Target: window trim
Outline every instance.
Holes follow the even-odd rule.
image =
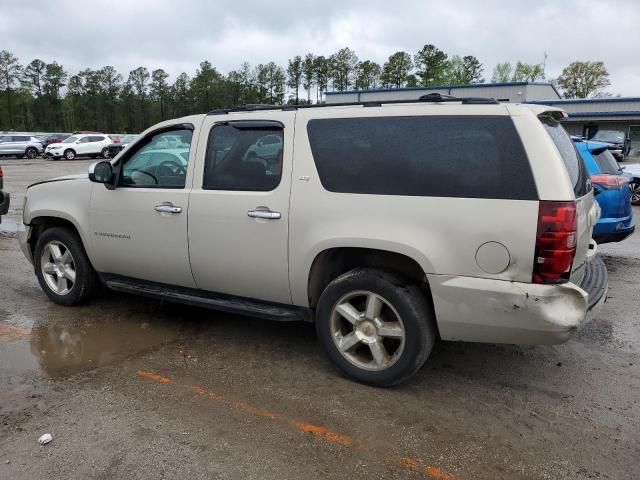
[[[282,122],[275,120],[232,120],[228,121],[222,121],[214,122],[207,135],[207,141],[204,158],[204,163],[202,173],[202,190],[210,191],[231,192],[243,192],[266,193],[272,192],[278,189],[282,182],[284,166],[285,138],[284,131],[286,126]],[[283,145],[283,160],[278,182],[273,189],[267,190],[242,189],[238,188],[233,189],[229,188],[223,189],[211,187],[205,185],[207,169],[209,149],[212,140],[214,129],[219,126],[230,126],[239,130],[263,130],[278,131],[282,133]]]
[[[129,150],[128,148],[117,160],[113,162],[115,183],[112,188],[151,189],[151,188],[177,190],[186,188],[186,176],[184,186],[169,186],[147,185],[123,185],[120,183],[122,178],[122,171],[124,164],[143,148],[147,145],[150,138],[163,133],[182,130],[190,130],[192,133],[192,138],[189,153],[189,157],[193,148],[193,133],[195,128],[192,123],[178,123],[164,126],[149,132],[140,138],[136,139],[135,145]],[[189,161],[186,168],[188,174]]]

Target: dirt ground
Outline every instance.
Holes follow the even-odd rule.
[[[20,251],[14,234],[27,184],[59,175],[86,171],[89,161],[2,160],[6,189],[13,194],[12,210],[0,226],[0,479],[168,478],[213,479],[374,479],[640,479],[640,235],[619,244],[600,247],[611,276],[608,301],[579,335],[564,345],[531,347],[485,344],[439,343],[425,366],[411,382],[393,389],[377,389],[357,384],[339,375],[321,351],[311,325],[275,323],[107,292],[87,306],[67,308],[49,302],[38,286],[31,267]],[[53,435],[52,443],[40,447],[37,439],[47,431]]]

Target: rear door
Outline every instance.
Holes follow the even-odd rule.
[[[574,260],[570,277],[570,281],[575,284],[580,284],[585,274],[585,269],[593,227],[598,219],[598,208],[593,195],[593,190],[588,173],[572,140],[559,121],[548,116],[542,116],[540,119],[562,157],[569,175],[576,198],[577,220],[576,254]]]
[[[189,202],[189,255],[194,278],[198,288],[209,291],[282,303],[291,303],[288,268],[289,205],[295,112],[274,111],[266,113],[243,113],[205,117],[198,143],[198,155],[205,160],[198,165]],[[260,148],[265,140],[279,147],[273,150]]]

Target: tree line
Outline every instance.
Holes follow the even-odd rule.
[[[0,104],[0,130],[55,131],[93,130],[111,132],[138,132],[159,121],[214,109],[249,104],[320,103],[326,91],[483,83],[483,64],[473,55],[450,55],[428,43],[414,54],[402,51],[394,52],[382,65],[370,60],[360,60],[355,51],[347,47],[327,56],[310,53],[292,57],[284,67],[272,62],[251,66],[247,61],[225,75],[208,61],[202,61],[192,77],[183,72],[170,82],[168,73],[162,68],[151,70],[141,66],[130,71],[126,77],[112,66],[105,66],[99,69],[86,68],[72,75],[59,63],[35,59],[23,66],[10,51],[0,50],[0,93],[4,99]],[[507,62],[496,65],[491,81],[534,81],[544,79],[544,65],[519,62],[514,66]]]

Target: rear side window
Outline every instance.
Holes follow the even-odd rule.
[[[503,116],[413,116],[409,117],[385,117],[311,120],[307,127],[314,160],[323,186],[329,191],[371,194],[536,200],[537,192],[526,154],[511,119]]]
[[[576,198],[580,198],[591,190],[590,183],[588,174],[579,153],[570,137],[558,120],[548,116],[542,116],[540,119],[557,148],[564,162],[572,184]]]
[[[618,164],[609,150],[604,150],[597,153],[592,154],[598,166],[601,173],[608,174],[616,175],[620,173],[620,168]]]

